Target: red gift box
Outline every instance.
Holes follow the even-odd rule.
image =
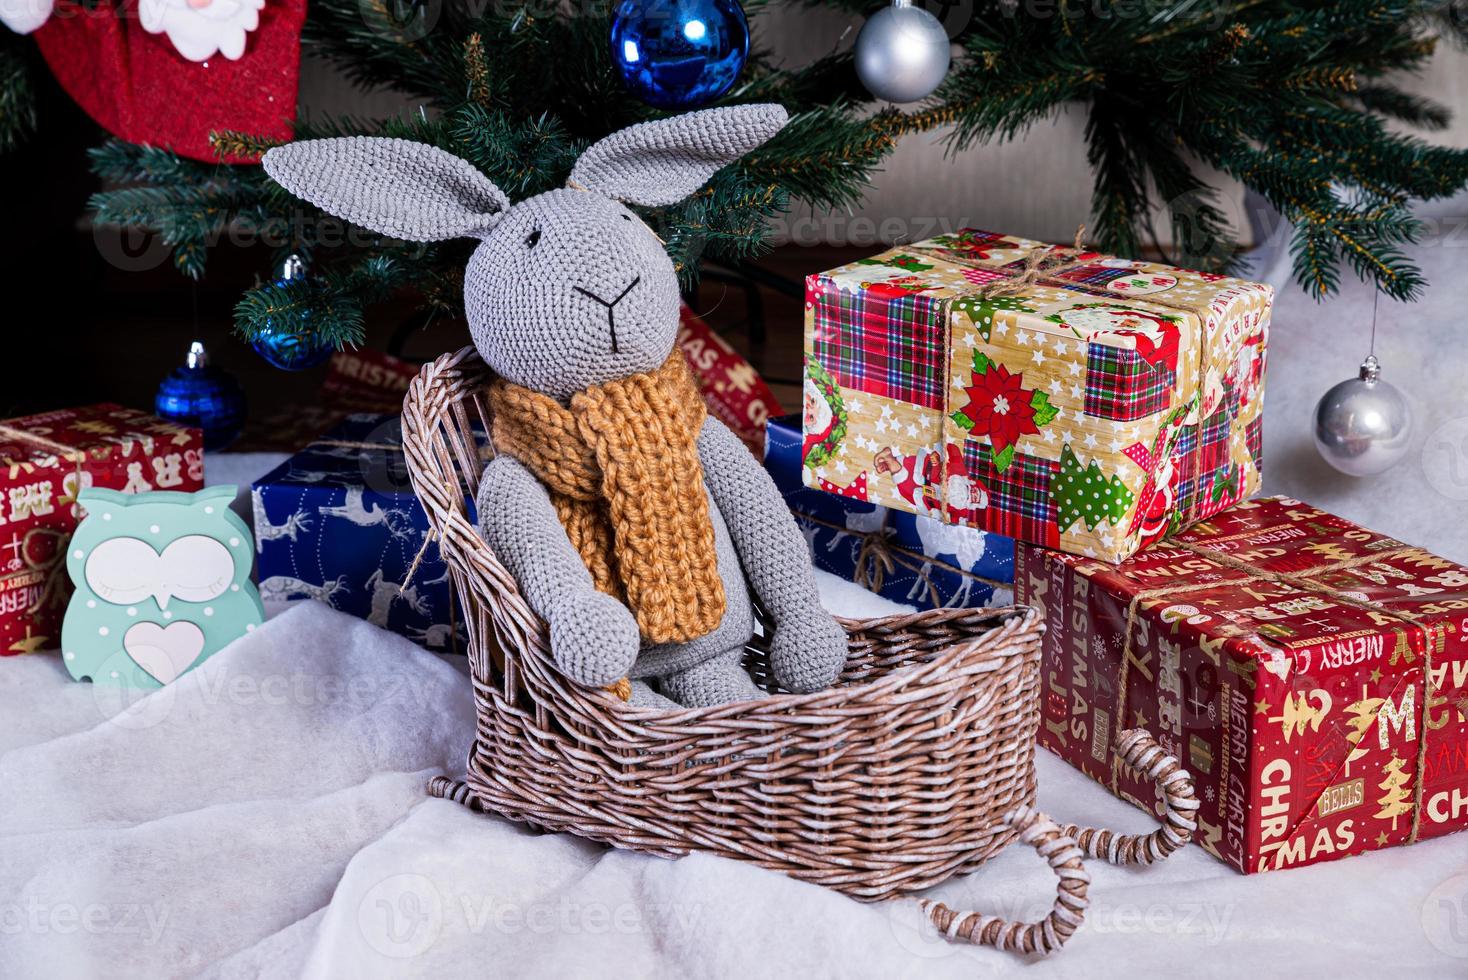
[[[101,404],[0,421],[0,655],[13,655],[56,646],[70,586],[62,557],[79,517],[78,492],[89,485],[131,492],[154,490],[194,491],[203,487],[203,453],[201,432],[114,404]]]
[[[1111,748],[1123,727],[1144,726],[1192,772],[1201,802],[1196,838],[1210,853],[1246,873],[1298,866],[1443,835],[1468,826],[1468,569],[1292,499],[1266,498],[1238,505],[1117,566],[1024,545],[1017,555],[1016,595],[1045,613],[1043,722],[1040,743],[1143,809],[1161,812],[1154,788],[1113,767]]]

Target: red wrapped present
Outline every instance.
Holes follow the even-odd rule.
[[[0,421],[0,655],[12,655],[55,646],[70,587],[62,558],[79,516],[76,498],[82,488],[92,486],[131,492],[154,490],[195,491],[203,486],[202,433],[141,412],[111,404],[101,404]]]
[[[695,382],[710,412],[733,431],[758,458],[763,458],[766,422],[771,417],[783,414],[781,407],[769,387],[752,365],[687,306],[680,306],[680,322],[677,344],[684,354]]]
[[[1111,748],[1123,728],[1144,725],[1193,772],[1201,801],[1196,839],[1215,856],[1247,873],[1303,865],[1447,834],[1468,826],[1468,569],[1295,500],[1268,497],[1238,505],[1117,566],[1025,545],[1017,555],[1016,595],[1046,614],[1042,745],[1142,808],[1160,813],[1152,785],[1113,768]]]

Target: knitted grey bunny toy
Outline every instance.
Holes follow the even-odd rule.
[[[702,187],[715,172],[773,136],[787,120],[779,105],[753,105],[712,109],[632,126],[589,147],[576,162],[568,185],[510,206],[507,196],[468,162],[428,145],[404,140],[361,137],[304,141],[273,149],[263,157],[265,169],[281,186],[333,214],[374,231],[417,242],[469,237],[481,240],[466,269],[464,300],[472,336],[482,358],[506,381],[565,403],[578,391],[655,370],[669,358],[677,335],[679,300],[676,272],[655,234],[620,202],[657,206],[673,204]],[[754,632],[751,586],[775,622],[770,662],[780,684],[797,693],[825,688],[838,675],[847,655],[844,631],[821,606],[804,540],[770,478],[728,428],[709,416],[695,439],[726,610],[712,631],[682,643],[646,644],[629,607],[593,586],[593,577],[564,528],[545,486],[517,459],[501,454],[485,469],[478,501],[480,527],[488,543],[520,584],[528,602],[549,625],[553,656],[566,675],[585,685],[603,685],[631,676],[634,704],[669,706],[645,681],[655,678],[664,695],[683,705],[701,706],[764,696],[741,666],[743,648]]]

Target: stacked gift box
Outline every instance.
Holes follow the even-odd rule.
[[[397,415],[355,414],[260,479],[252,487],[260,593],[266,603],[313,599],[401,634],[433,650],[457,651],[464,649],[464,623],[451,589],[448,570],[429,534],[427,516],[413,493],[402,448],[401,420]]]
[[[1258,489],[1263,368],[1272,292],[1266,285],[967,229],[886,252],[807,278],[805,418],[806,485],[843,484],[862,477],[883,504],[1066,551],[1118,561],[1188,523],[1208,517]]]
[[[1123,727],[1145,727],[1192,772],[1200,794],[1197,840],[1214,855],[1247,873],[1302,865],[1437,836],[1468,826],[1468,569],[1294,500],[1263,497],[1237,505],[1117,566],[1026,545],[1018,553],[1017,597],[1043,611],[1046,621],[1042,744],[1119,794],[1151,810],[1156,790],[1114,767],[1109,747]]]
[[[1260,485],[1263,386],[1272,291],[1265,285],[969,229],[885,252],[807,279],[804,415],[799,440],[801,491],[794,487],[794,433],[771,424],[771,466],[799,521],[815,513],[818,529],[848,523],[857,535],[833,570],[870,586],[860,533],[891,522],[859,507],[1017,538],[1014,595],[1045,615],[1041,743],[1121,797],[1161,816],[1161,801],[1152,785],[1122,772],[1111,748],[1125,728],[1144,727],[1194,775],[1199,793],[1197,841],[1212,854],[1245,873],[1292,867],[1434,837],[1468,825],[1468,570],[1295,500],[1251,499]]]

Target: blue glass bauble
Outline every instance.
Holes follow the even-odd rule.
[[[272,366],[287,371],[301,371],[317,366],[332,354],[334,347],[331,343],[319,343],[309,336],[267,325],[252,342],[253,349]],[[285,257],[274,283],[281,285],[305,278],[307,273],[304,258],[294,253]]]
[[[727,91],[737,79],[748,55],[749,35],[747,18],[737,0],[624,0],[617,8],[611,31],[612,56],[629,91],[649,105],[660,108],[688,108],[716,99]]]
[[[253,349],[272,366],[289,371],[305,370],[319,365],[333,353],[333,344],[316,344],[312,339],[298,334],[267,328],[252,341]]]
[[[160,385],[155,397],[155,413],[163,418],[202,429],[205,450],[217,450],[225,447],[239,435],[246,418],[246,403],[243,391],[235,378],[226,371],[210,365],[203,344],[196,341],[191,346],[186,363],[169,374]]]

